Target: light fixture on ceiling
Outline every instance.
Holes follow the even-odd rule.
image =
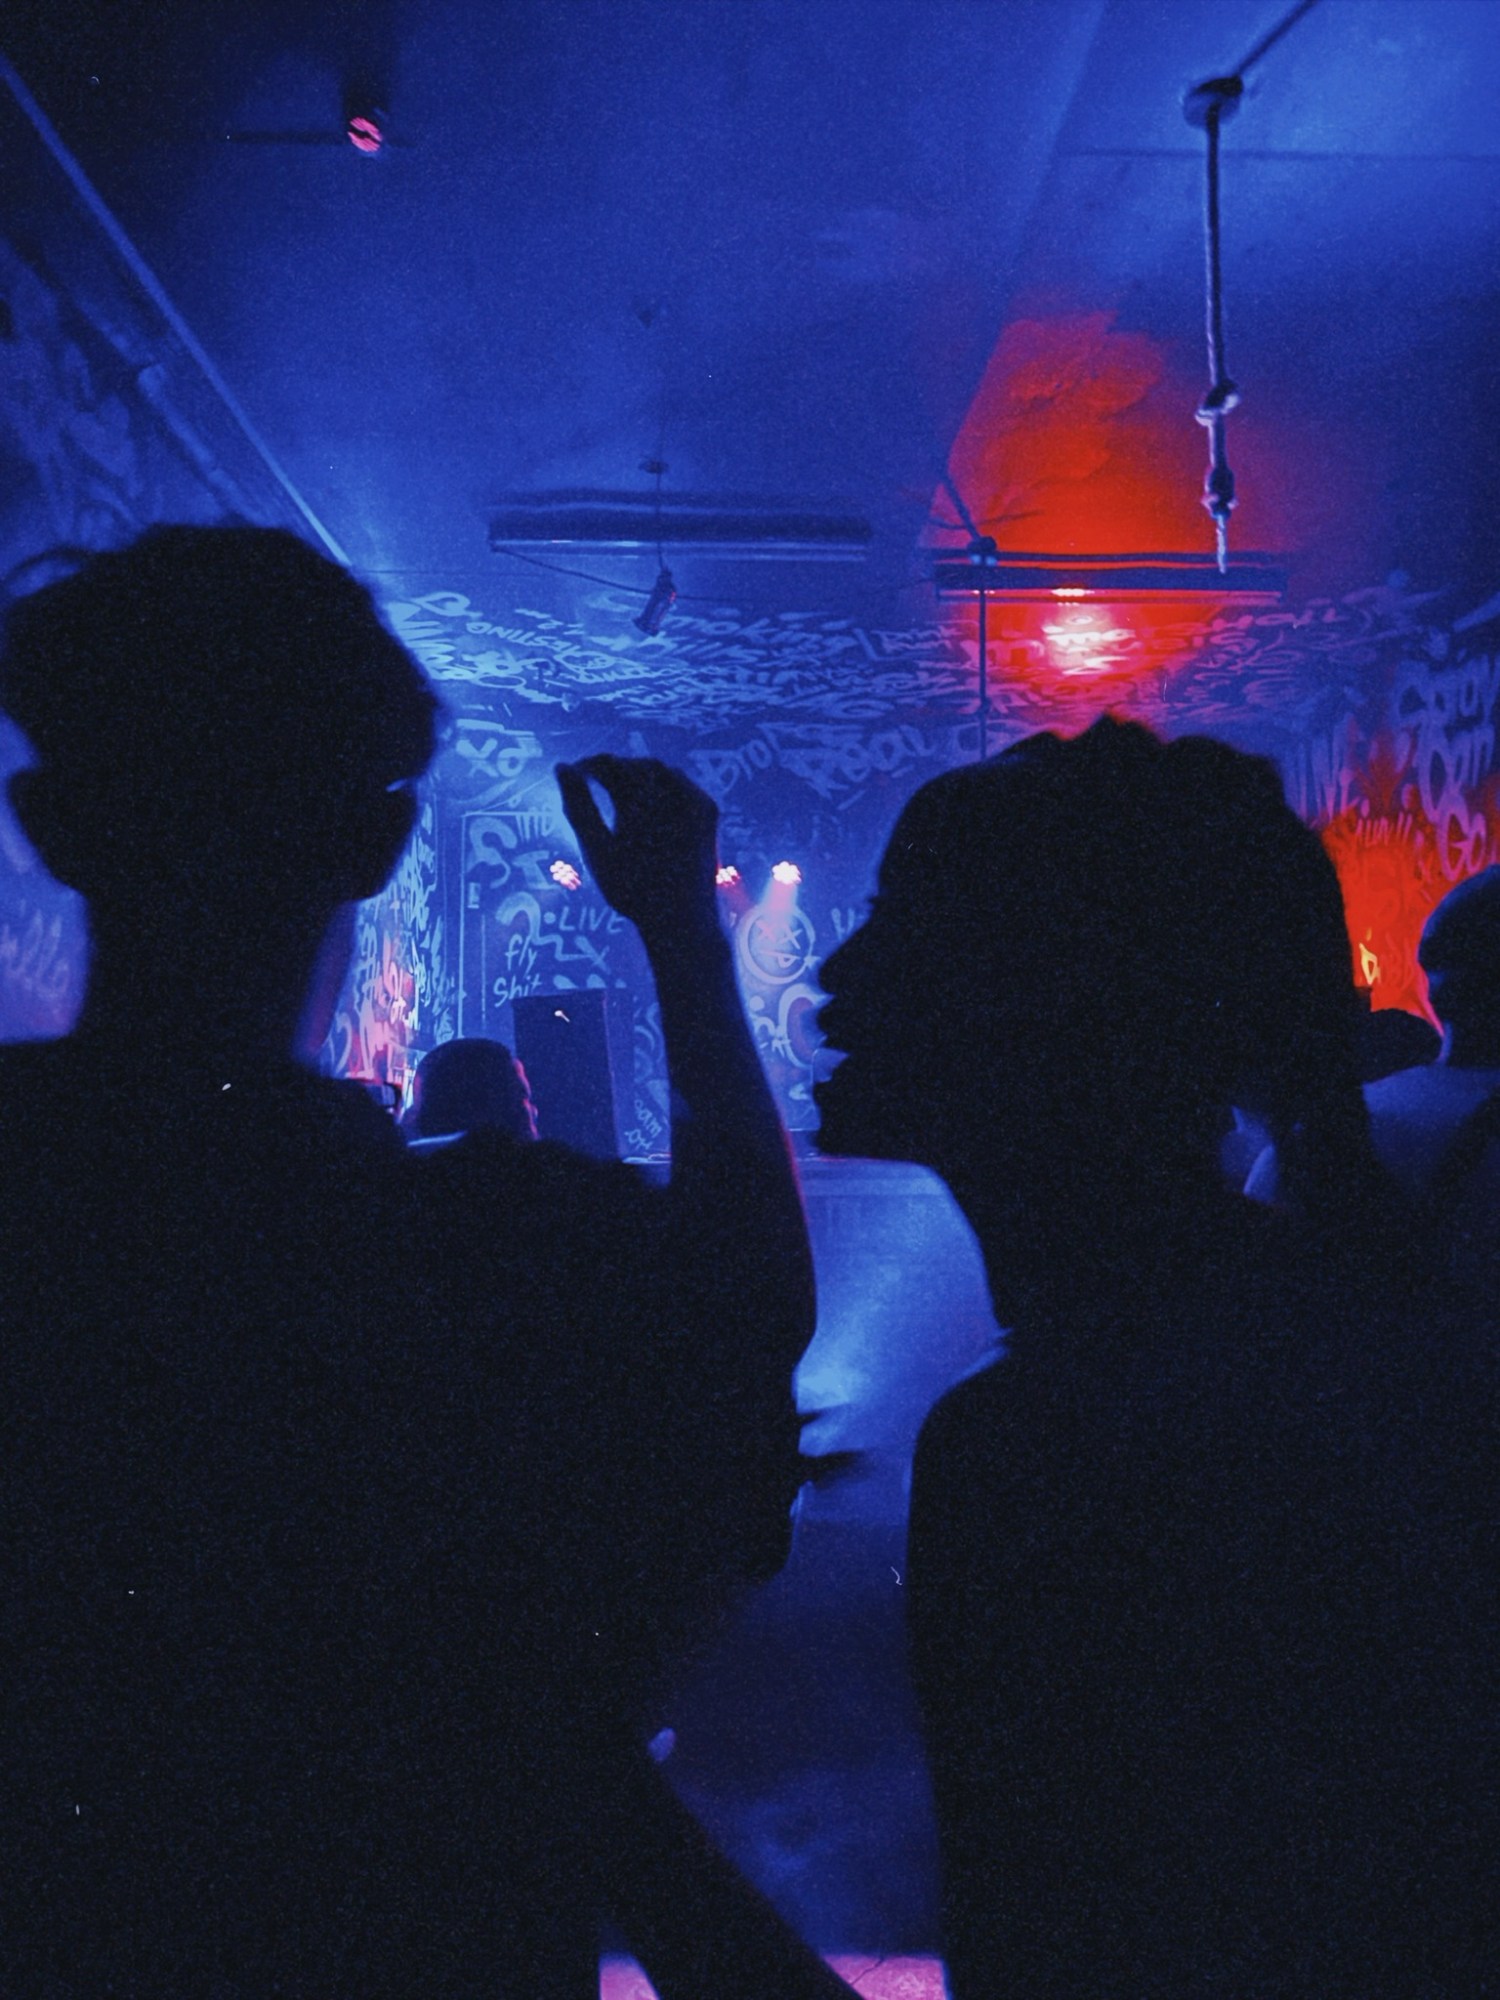
[[[354,149],[364,155],[373,156],[383,149],[385,142],[385,115],[375,107],[349,112],[345,125],[345,134]]]
[[[657,536],[658,573],[645,606],[633,622],[644,635],[653,637],[657,635],[677,595],[673,578],[666,564],[662,531],[662,480],[667,469],[666,463],[659,453],[655,456],[644,460],[640,469],[653,476],[655,482],[654,507]],[[665,407],[662,422],[665,430]]]
[[[490,518],[489,545],[500,554],[512,548],[528,553],[655,549],[660,541],[700,557],[733,561],[857,562],[866,559],[874,536],[870,521],[856,516],[825,514],[799,505],[731,495],[677,494],[663,498],[659,511],[647,496],[595,489],[568,489],[516,496]]]
[[[677,593],[671,572],[663,563],[660,568],[645,606],[632,622],[646,636],[657,636],[676,598]]]
[[[1014,552],[999,553],[991,538],[977,538],[959,559],[938,562],[933,579],[941,596],[987,596],[1010,602],[1102,599],[1125,602],[1184,596],[1259,605],[1275,604],[1285,592],[1285,575],[1271,556],[1251,552],[1222,571],[1215,557],[1188,553],[1129,553],[1096,555]]]
[[[343,134],[349,144],[363,156],[372,157],[385,150],[389,135],[389,115],[383,107],[386,94],[372,71],[364,70],[346,80],[342,98]]]
[[[1087,612],[1089,604],[1190,604],[1201,617],[1231,606],[1248,607],[1274,605],[1285,592],[1285,576],[1270,557],[1256,554],[1221,569],[1217,557],[1182,553],[1138,553],[1087,555],[998,551],[994,538],[975,534],[964,551],[936,564],[933,581],[940,597],[975,597],[978,605],[978,758],[987,758],[990,717],[988,612],[990,603],[1067,606],[1067,613],[1040,628],[1052,669],[1061,680],[1075,680],[1119,670],[1118,646],[1133,635]]]

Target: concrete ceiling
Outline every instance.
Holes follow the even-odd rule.
[[[861,565],[738,565],[668,554],[688,594],[908,622],[932,615],[919,583],[952,505],[940,485],[947,464],[971,509],[1011,547],[1205,548],[1201,434],[1191,415],[1203,387],[1202,138],[1182,120],[1183,89],[1236,66],[1287,10],[1275,0],[660,0],[48,0],[0,31],[5,48],[317,517],[389,598],[459,591],[502,622],[530,572],[487,546],[491,513],[513,496],[581,489],[650,494],[643,460],[664,459],[663,490],[865,516],[874,540]],[[1500,0],[1323,0],[1257,65],[1224,146],[1228,358],[1246,398],[1229,431],[1242,494],[1235,541],[1284,554],[1299,589],[1344,592],[1402,566],[1420,585],[1483,578],[1494,562],[1497,242],[1500,238]],[[385,105],[390,144],[364,159],[340,135],[351,88]],[[556,558],[644,591],[655,550],[582,559]]]

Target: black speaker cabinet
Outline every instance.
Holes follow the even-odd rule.
[[[618,1157],[619,1147],[611,1064],[611,1018],[615,996],[603,990],[589,989],[517,998],[512,1004],[514,1052],[527,1071],[541,1139],[558,1140],[597,1158]]]

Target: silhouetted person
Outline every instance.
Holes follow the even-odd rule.
[[[1443,1028],[1441,1048],[1432,1064],[1386,1077],[1366,1089],[1375,1146],[1385,1166],[1411,1194],[1422,1194],[1448,1154],[1466,1121],[1500,1091],[1500,865],[1494,865],[1463,881],[1438,904],[1424,927],[1417,954],[1427,977],[1430,1003]]]
[[[1338,883],[1318,842],[1287,809],[1273,768],[1200,738],[1164,745],[1142,729],[1105,720],[1071,742],[1044,735],[923,787],[904,810],[886,850],[870,920],[825,963],[823,1029],[846,1059],[818,1089],[825,1151],[920,1161],[943,1176],[978,1234],[1007,1350],[938,1403],[916,1449],[907,1580],[913,1667],[927,1735],[941,1842],[946,1957],[954,2000],[1008,1995],[1361,1996],[1479,1992],[1495,1975],[1491,1361],[1422,1341],[1379,1309],[1399,1262],[1373,1263],[1389,1222],[1356,1077],[1356,1009]],[[1215,1153],[1230,1104],[1248,1105],[1275,1135],[1302,1220],[1258,1208],[1222,1188]]]
[[[525,1143],[537,1139],[536,1110],[524,1068],[504,1044],[486,1037],[461,1037],[445,1042],[422,1057],[414,1074],[410,1102],[400,1124],[410,1139],[434,1139],[476,1130],[495,1130]]]
[[[600,1908],[637,1891],[612,1841],[633,1775],[634,1697],[698,1592],[777,1567],[797,1477],[790,1372],[813,1324],[807,1243],[786,1147],[742,1016],[713,894],[715,808],[665,766],[603,758],[560,773],[566,804],[601,889],[640,929],[657,981],[677,1116],[670,1185],[657,1189],[624,1167],[478,1132],[424,1156],[358,1091],[305,1068],[337,991],[352,902],[382,887],[404,842],[434,738],[435,699],[358,584],[288,534],[249,529],[163,529],[34,595],[12,612],[0,669],[0,702],[28,733],[37,761],[10,782],[16,812],[50,868],[88,898],[94,957],[76,1034],[0,1053],[0,1549],[5,1655],[0,1988],[32,2000],[69,1996],[592,1994]],[[612,831],[587,786],[611,795]]]
[[[1443,1027],[1441,1050],[1430,1064],[1388,1076],[1365,1089],[1375,1149],[1384,1166],[1411,1199],[1426,1231],[1428,1255],[1437,1292],[1476,1331],[1500,1317],[1500,865],[1492,865],[1456,886],[1436,907],[1423,930],[1418,955],[1428,981],[1429,1001]]]

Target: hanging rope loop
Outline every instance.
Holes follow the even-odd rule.
[[[1227,535],[1229,518],[1236,504],[1235,479],[1228,460],[1224,417],[1240,403],[1239,389],[1226,370],[1223,318],[1220,204],[1220,131],[1223,120],[1236,112],[1244,91],[1240,76],[1213,78],[1188,91],[1183,106],[1186,121],[1206,132],[1207,152],[1205,203],[1205,317],[1210,385],[1194,416],[1209,432],[1209,459],[1201,501],[1214,523],[1218,568],[1224,572],[1228,561]]]
[[[1222,291],[1220,205],[1220,134],[1223,121],[1236,113],[1244,95],[1244,76],[1318,4],[1318,0],[1297,0],[1289,12],[1264,35],[1232,73],[1203,81],[1185,93],[1182,110],[1188,123],[1206,134],[1205,236],[1206,326],[1210,386],[1194,415],[1208,432],[1209,460],[1201,502],[1214,521],[1218,567],[1222,574],[1228,566],[1227,526],[1236,501],[1234,476],[1228,462],[1224,418],[1240,403],[1239,389],[1228,374],[1225,358]]]

